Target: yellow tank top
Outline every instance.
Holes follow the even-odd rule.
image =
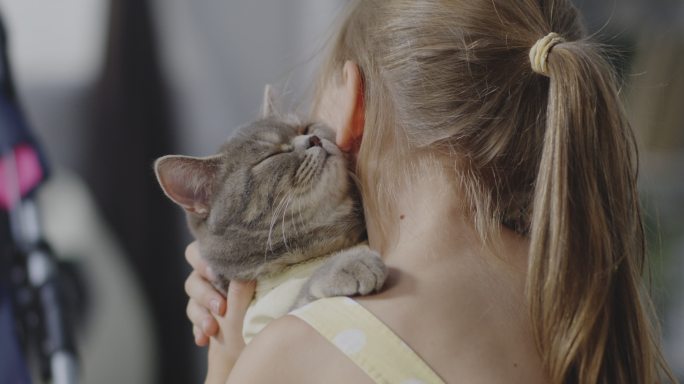
[[[391,330],[371,313],[355,301],[347,297],[335,297],[318,300],[289,313],[309,324],[347,356],[369,376],[375,383],[384,384],[440,384],[445,383],[418,355]]]
[[[257,280],[255,295],[246,313],[243,325],[243,338],[247,344],[267,325],[272,321],[285,315],[291,310],[299,293],[306,282],[317,268],[327,261],[327,257],[321,257],[291,266],[277,274],[262,277]]]

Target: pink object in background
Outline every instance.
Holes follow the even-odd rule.
[[[16,165],[16,174],[18,178],[18,184],[20,196],[23,196],[37,186],[43,180],[43,171],[36,151],[28,145],[20,145],[8,156],[14,155],[14,162],[7,161],[7,155],[0,160],[0,208],[5,209],[10,209],[17,200],[16,190],[17,186],[10,185],[10,178],[14,177],[15,170],[8,167]]]

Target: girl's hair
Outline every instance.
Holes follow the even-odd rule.
[[[577,12],[568,0],[362,0],[353,2],[332,45],[332,51],[320,77],[319,90],[339,72],[346,60],[354,60],[361,70],[365,111],[365,128],[358,156],[358,174],[369,218],[393,214],[392,191],[410,184],[409,180],[417,172],[434,169],[451,171],[466,195],[466,207],[486,244],[504,222],[510,222],[531,241],[527,287],[533,329],[550,381],[556,383],[653,383],[665,379],[675,382],[661,354],[651,304],[643,289],[642,275],[645,267],[644,236],[636,187],[637,159],[634,137],[621,109],[614,73],[593,44],[587,40]],[[554,31],[566,40],[554,47],[548,56],[548,77],[533,72],[528,53],[538,40]]]

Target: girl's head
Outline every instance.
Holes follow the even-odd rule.
[[[464,206],[484,240],[499,231],[504,223],[512,225],[531,242],[527,290],[533,327],[552,382],[652,382],[664,366],[648,316],[649,301],[640,297],[644,250],[636,186],[636,153],[632,134],[622,114],[613,73],[596,48],[587,41],[577,12],[569,0],[361,0],[353,2],[333,44],[319,81],[320,103],[325,103],[330,89],[358,84],[356,103],[340,105],[352,111],[344,123],[351,123],[337,143],[358,152],[357,168],[368,220],[374,222],[381,235],[390,236],[382,218],[396,215],[393,191],[408,188],[417,177],[432,173],[450,176]],[[530,51],[538,41],[553,32],[561,37],[549,51],[544,73],[531,62]]]
[[[553,30],[571,41],[578,41],[583,33],[574,8],[564,1],[541,8],[538,1],[371,1],[355,1],[335,41],[332,53],[323,72],[321,90],[338,79],[345,61],[352,60],[361,71],[365,112],[365,129],[359,152],[359,173],[363,186],[375,188],[365,193],[367,210],[375,215],[388,214],[389,191],[411,182],[407,168],[419,173],[438,168],[452,170],[467,194],[478,229],[484,236],[506,218],[523,225],[519,230],[525,231],[545,132],[549,80],[533,72],[528,53],[537,40]]]

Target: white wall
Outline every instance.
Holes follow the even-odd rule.
[[[11,41],[11,53],[17,79],[21,83],[27,84],[38,83],[82,83],[92,81],[98,73],[104,49],[106,18],[108,7],[108,0],[68,0],[50,1],[28,0],[0,0],[0,9],[4,14]]]
[[[288,83],[289,94],[283,95],[290,100],[297,99],[306,88],[315,68],[315,62],[311,60],[317,48],[322,45],[323,39],[344,0],[261,0],[239,1],[187,0],[154,0],[162,48],[162,60],[172,91],[173,110],[178,124],[181,152],[197,155],[213,153],[233,129],[257,116],[264,85],[268,83]]]
[[[86,127],[85,115],[88,93],[99,73],[105,47],[108,0],[67,0],[51,1],[29,0],[0,0],[0,7],[8,32],[10,58],[18,91],[30,123],[44,144],[50,159],[59,163],[74,166],[83,160],[83,147],[80,140]]]

